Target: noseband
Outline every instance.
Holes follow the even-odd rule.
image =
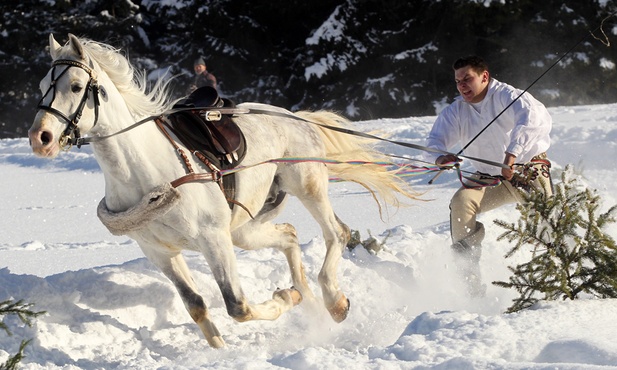
[[[51,79],[52,79],[50,86],[39,102],[38,109],[50,112],[66,121],[67,126],[59,140],[59,144],[63,149],[68,150],[73,145],[77,143],[80,136],[80,132],[77,125],[81,117],[88,99],[88,94],[91,90],[94,102],[95,118],[93,126],[95,126],[98,120],[99,96],[99,86],[93,70],[86,65],[80,62],[72,60],[61,59],[57,60],[52,63]],[[72,119],[67,115],[52,107],[54,101],[56,96],[56,90],[55,86],[57,82],[71,67],[77,67],[82,69],[89,74],[89,78],[81,100],[74,114]],[[55,78],[55,74],[57,65],[64,65],[68,66]],[[52,98],[48,105],[43,105],[43,101],[50,93],[52,91]]]

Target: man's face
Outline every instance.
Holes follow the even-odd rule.
[[[470,103],[477,103],[483,100],[486,95],[489,78],[488,70],[479,74],[473,70],[470,66],[466,66],[459,69],[455,70],[455,81],[459,92],[464,100]]]
[[[195,74],[200,74],[206,70],[206,66],[202,64],[197,64],[199,65],[195,65],[194,68]]]

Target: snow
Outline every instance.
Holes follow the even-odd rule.
[[[432,185],[426,184],[432,176],[424,175],[408,179],[429,201],[418,201],[380,217],[369,193],[351,183],[332,183],[330,195],[338,216],[365,239],[371,234],[386,245],[377,255],[360,248],[345,252],[339,270],[340,286],[352,302],[348,319],[336,325],[325,312],[313,313],[300,305],[273,322],[237,323],[227,315],[221,296],[203,257],[193,252],[184,255],[227,345],[224,349],[211,349],[185,310],[171,283],[146,260],[133,240],[111,235],[96,218],[96,207],[103,194],[103,177],[89,147],[74,148],[51,162],[32,156],[26,138],[0,140],[1,191],[0,300],[21,299],[35,304],[34,309],[48,311],[29,328],[13,317],[4,318],[13,336],[0,332],[0,364],[16,351],[21,340],[31,338],[21,369],[510,369],[617,369],[617,300],[587,298],[575,301],[543,302],[524,312],[504,314],[517,292],[491,285],[491,281],[509,279],[508,268],[529,258],[526,251],[504,260],[510,245],[496,239],[503,231],[491,222],[496,219],[511,221],[518,217],[514,206],[506,206],[480,216],[488,230],[481,262],[484,280],[489,283],[485,298],[468,299],[454,273],[449,250],[448,201],[459,184],[453,173],[446,173]],[[590,188],[597,189],[603,201],[602,211],[617,203],[617,104],[550,108],[555,121],[549,155],[554,163],[554,179],[567,164],[573,164]],[[244,291],[253,303],[267,299],[277,287],[289,287],[290,279],[283,254],[270,251],[236,251]],[[317,226],[294,198],[278,221],[292,223],[298,228],[307,275],[315,292],[320,293],[316,279],[326,248]],[[380,131],[393,139],[422,144],[435,117],[411,117],[402,119],[379,119],[355,123],[355,129],[367,132]],[[394,154],[417,157],[422,153],[388,144],[382,149]],[[617,238],[617,226],[612,223],[606,232]]]
[[[601,67],[607,70],[614,70],[615,68],[615,63],[605,58],[601,58],[600,61],[600,67]]]
[[[398,60],[403,60],[407,59],[411,57],[415,58],[418,62],[426,63],[426,60],[423,55],[429,51],[433,51],[438,50],[434,43],[430,42],[422,47],[410,50],[407,50],[399,53],[394,56],[393,59]]]
[[[177,9],[180,9],[190,5],[190,4],[185,1],[171,0],[142,0],[141,5],[143,6],[147,9],[156,4],[160,6],[165,6]]]
[[[350,45],[342,49],[351,51],[347,52],[329,52],[326,56],[321,58],[305,68],[304,77],[308,82],[314,76],[319,79],[333,70],[345,71],[350,66],[355,65],[358,59],[357,54],[366,52],[366,47],[361,41],[350,38],[344,37],[346,26],[346,22],[344,19],[348,16],[343,13],[343,7],[339,5],[322,25],[315,30],[311,36],[306,39],[306,45],[318,45],[323,42],[342,43]]]
[[[338,6],[333,12],[327,20],[314,32],[312,36],[306,39],[306,45],[315,45],[319,44],[321,40],[329,41],[334,40],[340,40],[344,38],[345,23],[337,19],[341,17],[341,6]]]

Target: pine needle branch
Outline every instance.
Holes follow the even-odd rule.
[[[596,192],[585,188],[577,178],[573,177],[573,170],[568,166],[562,174],[562,182],[557,186],[552,197],[546,199],[542,193],[520,193],[525,201],[517,206],[521,216],[517,223],[509,223],[499,220],[493,222],[506,230],[497,240],[506,240],[514,244],[505,257],[510,258],[524,246],[531,245],[532,255],[530,261],[508,269],[513,273],[508,282],[497,281],[492,283],[500,287],[516,289],[520,296],[513,300],[514,304],[508,308],[508,312],[514,312],[530,307],[539,300],[576,299],[583,293],[602,298],[617,298],[617,246],[614,240],[602,230],[609,224],[615,222],[616,206],[611,207],[607,212],[597,215],[601,202]]]
[[[31,327],[33,322],[32,320],[37,317],[46,313],[45,311],[35,311],[31,310],[32,304],[23,302],[23,300],[16,301],[8,300],[0,302],[0,318],[3,318],[0,322],[0,329],[4,330],[8,336],[13,335],[4,321],[4,317],[8,315],[15,315],[27,326]],[[18,353],[12,356],[4,363],[0,364],[0,370],[14,370],[24,357],[24,349],[32,340],[22,340]]]

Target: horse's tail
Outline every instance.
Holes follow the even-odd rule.
[[[376,142],[372,139],[342,132],[325,127],[317,126],[325,144],[327,153],[327,158],[342,162],[355,161],[367,162],[361,165],[348,163],[334,164],[327,164],[330,174],[342,180],[355,182],[361,185],[369,191],[380,206],[378,196],[386,203],[397,207],[401,205],[397,195],[399,194],[415,200],[420,195],[411,189],[409,185],[397,174],[398,170],[389,169],[383,163],[391,163],[390,159],[375,148]],[[295,113],[307,120],[330,126],[347,129],[350,121],[339,115],[328,111],[304,112]]]

